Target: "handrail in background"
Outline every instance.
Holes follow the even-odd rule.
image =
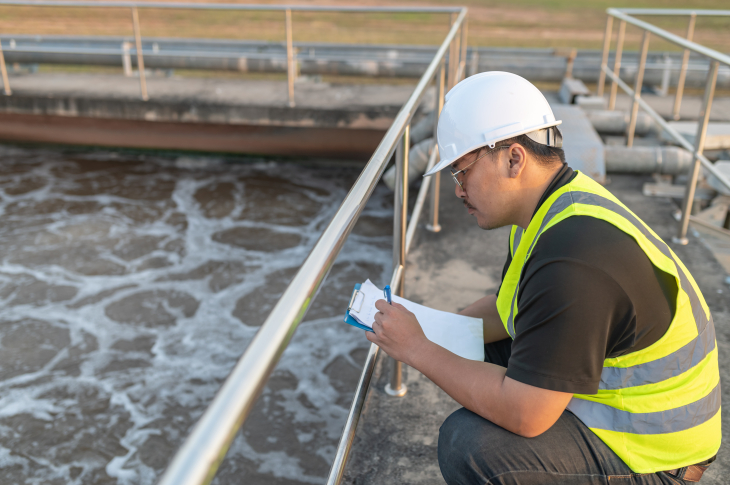
[[[350,449],[353,443],[355,433],[364,404],[374,370],[375,362],[379,349],[377,345],[371,343],[363,368],[337,450],[330,472],[327,485],[338,485],[342,479]],[[406,239],[406,254],[414,237],[418,223],[433,177],[426,177],[421,185],[408,227]],[[391,278],[391,287],[397,287],[400,283],[404,267],[400,266],[395,269]],[[438,158],[438,149],[435,145],[427,165],[426,171],[430,170],[435,164]]]
[[[462,11],[462,7],[444,7],[370,6],[348,6],[326,5],[248,4],[220,3],[165,2],[98,1],[68,0],[0,0],[0,5],[17,6],[83,7],[118,8],[129,8],[134,7],[156,9],[188,9],[211,10],[240,10],[263,11],[312,11],[374,13],[458,13]]]
[[[45,0],[0,0],[0,6],[62,7],[107,8],[130,8],[133,29],[136,42],[136,51],[140,82],[140,96],[143,101],[148,101],[149,97],[147,92],[144,68],[144,59],[141,47],[141,33],[138,9],[218,10],[237,11],[283,11],[285,15],[284,21],[285,25],[287,53],[287,72],[288,102],[290,107],[295,107],[294,84],[297,77],[296,55],[293,49],[292,11],[307,12],[379,13],[449,13],[453,15],[460,13],[462,9],[458,7],[427,7],[377,6],[277,5],[211,3],[106,1],[105,1]],[[8,96],[12,95],[3,52],[0,45],[0,72],[3,82],[4,93]]]
[[[617,88],[619,87],[633,98],[630,122],[627,129],[627,145],[631,145],[633,141],[637,115],[639,106],[646,111],[678,144],[694,154],[695,161],[690,168],[682,209],[682,217],[677,237],[672,238],[676,244],[688,244],[687,233],[701,165],[730,190],[730,183],[703,154],[704,147],[719,67],[721,63],[730,66],[730,56],[692,41],[696,16],[730,16],[730,10],[644,9],[621,9],[609,8],[603,45],[602,63],[598,83],[598,95],[603,96],[606,75],[610,78],[612,83],[608,109],[614,109]],[[690,143],[641,98],[641,89],[650,35],[654,35],[685,49],[674,108],[674,116],[677,120],[684,86],[684,77],[690,50],[711,59],[694,144]],[[625,28],[627,24],[637,27],[644,32],[640,61],[634,90],[620,79],[620,70]],[[687,38],[683,38],[649,23],[632,17],[632,15],[690,16]],[[610,50],[613,25],[612,18],[620,19],[614,65],[612,70],[607,65],[608,54]]]
[[[641,15],[664,16],[682,16],[686,15],[707,16],[730,16],[730,10],[686,9],[667,9],[645,8],[620,8],[616,9],[610,9],[619,11],[629,15]]]

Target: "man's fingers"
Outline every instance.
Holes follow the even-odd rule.
[[[376,300],[375,306],[378,310],[384,313],[385,313],[385,311],[389,310],[391,306],[386,300]]]
[[[377,313],[376,313],[374,317],[374,321],[378,323],[382,323],[382,318],[383,320],[384,314],[379,312]]]

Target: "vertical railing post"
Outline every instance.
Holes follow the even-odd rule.
[[[460,36],[456,35],[454,39],[452,44],[454,55],[454,68],[451,72],[452,75],[449,80],[449,90],[453,88],[459,81],[459,68],[460,44]]]
[[[440,189],[440,172],[432,175],[431,188],[431,195],[430,218],[431,222],[426,225],[426,229],[431,232],[440,232],[441,228],[439,221]],[[437,132],[438,120],[444,104],[445,86],[445,64],[442,60],[438,78],[437,109],[435,118],[433,140],[437,142]],[[437,145],[433,149],[438,150]],[[436,164],[439,159],[437,158]]]
[[[2,77],[3,86],[4,94],[10,96],[12,93],[9,83],[9,80],[7,70],[1,43],[0,44],[0,70]]]
[[[296,76],[296,67],[294,63],[293,41],[292,24],[291,9],[285,9],[286,25],[286,38],[287,60],[288,101],[290,107],[295,107],[294,88],[294,84]]]
[[[472,51],[472,53],[470,63],[469,76],[474,75],[479,73],[479,56],[478,51],[476,47],[474,47]]]
[[[620,73],[622,53],[625,35],[626,22],[622,19],[619,24],[615,57],[613,73],[616,77],[620,78]],[[617,83],[612,81],[608,109],[612,111],[615,107],[618,85]]]
[[[604,93],[604,90],[606,74],[604,70],[607,66],[611,42],[611,37],[613,26],[613,16],[609,15],[607,17],[606,27],[604,37],[602,58],[601,63],[598,81],[597,92],[597,96],[602,97]]]
[[[458,36],[455,36],[451,42],[449,47],[448,68],[448,86],[447,91],[451,89],[456,83],[454,82],[458,68],[458,47],[456,43]],[[455,14],[451,14],[451,24],[455,23],[456,16]]]
[[[131,10],[137,55],[137,63],[139,75],[141,94],[142,100],[147,101],[148,97],[145,74],[141,37],[139,18],[138,14],[138,10],[135,5]]]
[[[405,250],[407,223],[408,199],[408,164],[410,141],[410,123],[404,129],[402,138],[396,149],[396,174],[394,208],[393,267],[395,271],[401,266],[400,277],[397,292],[399,296],[403,297],[405,293],[405,274],[406,254]],[[392,365],[390,382],[385,386],[385,392],[391,396],[402,397],[408,390],[402,380],[402,363],[391,358]]]
[[[698,157],[703,153],[706,136],[714,94],[719,67],[719,61],[712,61],[708,74],[704,95],[702,107],[698,119],[698,127],[695,138],[695,160],[693,165],[690,170],[683,203],[683,209],[680,227],[677,237],[673,238],[674,243],[685,245],[689,242],[686,236],[688,230],[689,220],[691,214],[701,163]]]
[[[461,41],[460,39],[461,47],[459,67],[459,73],[457,81],[458,82],[466,77],[466,67],[467,47],[468,25],[467,21],[468,20],[464,19],[461,29]]]
[[[634,139],[636,125],[643,81],[650,37],[650,33],[648,31],[644,31],[642,42],[639,64],[636,76],[634,94],[630,120],[627,132],[627,138],[626,147],[632,147]]]
[[[690,55],[690,50],[685,48],[683,55],[674,102],[673,113],[673,120],[680,120],[680,111],[688,66]],[[686,39],[692,42],[696,19],[696,14],[692,13],[689,20]]]
[[[123,41],[121,45],[122,51],[122,64],[123,70],[125,77],[132,77],[133,73],[131,59],[131,43],[127,41]]]

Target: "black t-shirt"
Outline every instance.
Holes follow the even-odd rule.
[[[677,287],[675,278],[654,266],[632,237],[609,223],[589,216],[572,216],[545,231],[538,240],[523,270],[518,293],[518,311],[515,321],[515,338],[513,342],[506,375],[515,380],[537,387],[563,392],[593,394],[597,392],[604,360],[648,347],[662,337],[669,327],[675,311]],[[545,192],[536,209],[554,192],[574,178],[576,173],[565,164]],[[512,259],[508,252],[503,277]]]

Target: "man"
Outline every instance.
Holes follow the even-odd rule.
[[[449,92],[438,125],[439,162],[427,176],[450,166],[457,195],[482,229],[491,229],[511,225],[509,252],[498,294],[478,300],[460,313],[483,319],[486,362],[467,361],[426,340],[415,317],[402,306],[379,301],[373,332],[366,335],[389,355],[419,370],[463,406],[446,420],[439,433],[439,464],[447,484],[576,484],[591,483],[672,484],[698,481],[720,447],[720,387],[714,328],[708,307],[691,275],[667,245],[605,188],[566,166],[558,124],[545,98],[530,82],[510,73],[491,72],[469,77]]]

